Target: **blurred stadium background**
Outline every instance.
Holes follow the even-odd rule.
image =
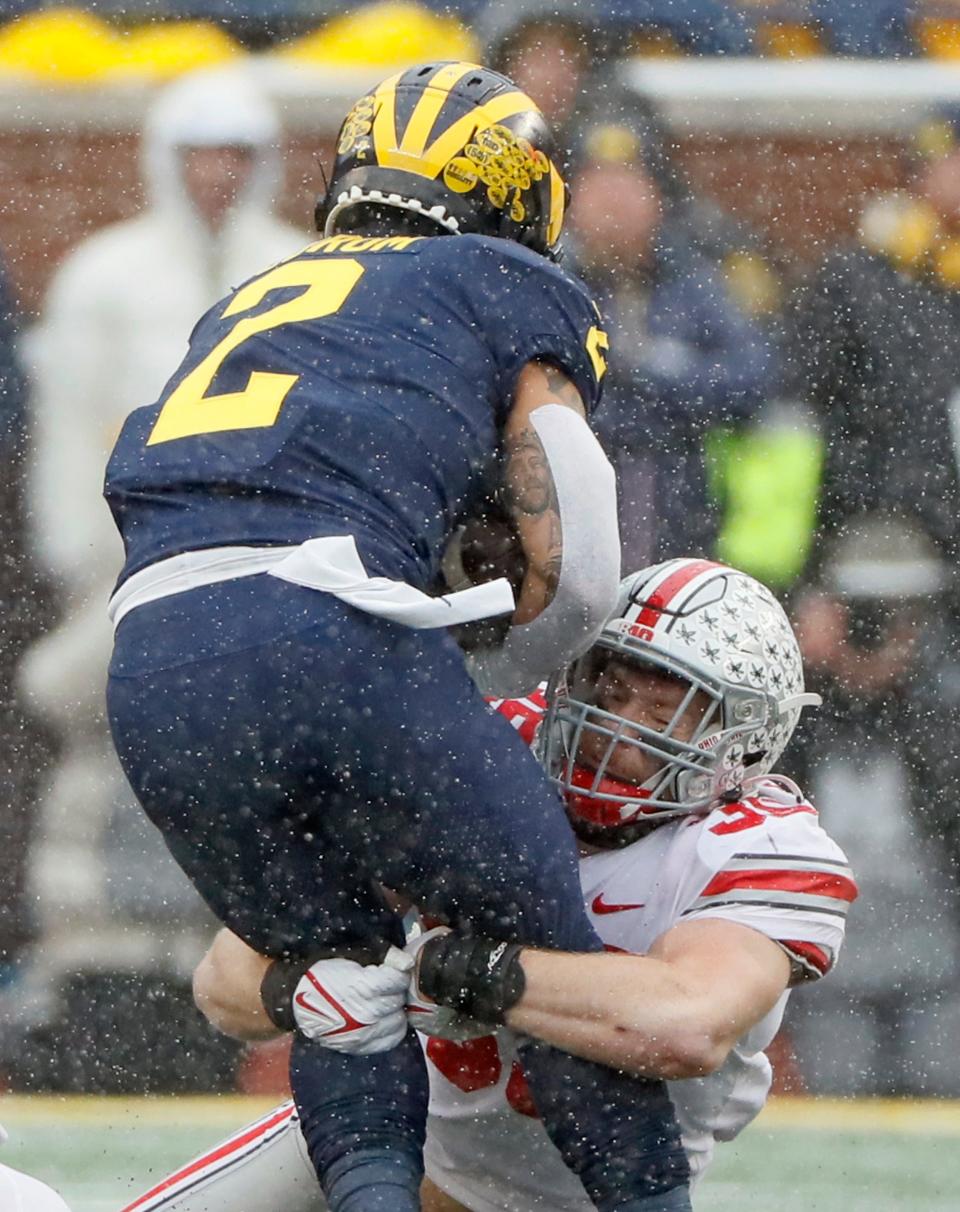
[[[630,479],[649,429],[659,427],[654,454],[671,472],[645,505],[663,541],[646,555],[712,551],[769,581],[795,611],[814,683],[828,698],[820,723],[801,736],[791,772],[811,784],[827,826],[848,850],[863,887],[844,961],[823,988],[800,992],[775,1050],[781,1096],[744,1140],[724,1149],[701,1203],[712,1209],[953,1209],[960,1092],[957,870],[960,857],[960,603],[955,574],[960,528],[960,11],[957,0],[586,0],[342,4],[339,0],[107,0],[84,7],[0,0],[0,250],[9,286],[0,336],[0,415],[5,461],[0,552],[0,1090],[0,1116],[13,1135],[3,1158],[57,1184],[80,1212],[101,1212],[238,1123],[284,1089],[283,1053],[214,1039],[190,1005],[189,972],[211,928],[137,816],[106,757],[100,709],[49,689],[49,679],[103,642],[69,624],[102,604],[114,570],[108,560],[80,584],[37,519],[61,514],[62,546],[89,542],[71,523],[70,494],[42,502],[36,476],[49,435],[38,419],[50,385],[52,292],[63,264],[95,231],[141,213],[148,202],[138,160],[144,119],[162,88],[196,70],[240,73],[273,102],[282,124],[282,178],[276,213],[307,236],[314,197],[348,102],[391,69],[429,58],[483,58],[527,75],[529,90],[560,126],[575,166],[638,163],[657,188],[659,214],[695,253],[643,281],[650,308],[660,280],[713,274],[764,363],[748,391],[730,386],[739,355],[692,329],[656,334],[641,322],[621,334],[636,374],[620,390],[620,415],[604,436]],[[693,347],[707,359],[708,403],[694,425],[675,402],[693,391]],[[42,634],[61,636],[52,674],[35,647]],[[89,417],[96,443],[110,447],[102,417]],[[845,632],[842,644],[821,642],[832,626]],[[120,1101],[147,1092],[156,1102]]]

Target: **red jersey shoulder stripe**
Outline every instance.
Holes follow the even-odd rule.
[[[846,860],[832,858],[771,853],[736,854],[712,877],[693,902],[683,911],[682,916],[738,906],[813,914],[842,919],[857,896],[858,889]]]
[[[702,898],[717,896],[738,889],[760,889],[803,894],[820,897],[831,897],[851,904],[858,895],[857,886],[851,875],[841,871],[831,871],[775,868],[771,869],[759,869],[721,870],[707,885],[700,894]]]

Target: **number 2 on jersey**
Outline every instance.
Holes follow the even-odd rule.
[[[353,259],[331,260],[292,260],[273,269],[236,292],[222,314],[224,319],[255,308],[270,291],[283,288],[306,287],[298,296],[256,315],[240,319],[171,393],[161,410],[146,445],[154,445],[180,438],[233,430],[268,427],[275,424],[286,396],[301,376],[253,370],[243,390],[216,395],[206,395],[225,358],[251,336],[283,325],[326,317],[341,309],[365,270],[361,263]]]

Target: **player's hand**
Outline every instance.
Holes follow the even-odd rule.
[[[408,943],[405,952],[413,961],[406,1002],[406,1013],[409,1024],[423,1034],[457,1042],[491,1035],[497,1027],[460,1015],[457,1011],[438,1004],[421,992],[418,985],[416,960],[424,946],[431,940],[449,933],[449,927],[439,926],[423,933]]]
[[[414,958],[391,946],[383,963],[378,965],[363,965],[353,960],[336,958],[319,960],[307,971],[297,985],[293,1000],[294,1014],[299,1030],[308,1038],[327,1048],[346,1054],[365,1055],[388,1050],[400,1044],[409,1029],[405,1006]]]

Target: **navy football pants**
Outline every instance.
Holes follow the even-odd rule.
[[[362,614],[330,597],[259,576],[190,592],[137,609],[119,627],[108,691],[110,720],[119,757],[141,804],[215,915],[258,951],[275,957],[307,955],[317,946],[401,938],[399,925],[380,900],[377,881],[411,898],[420,908],[488,936],[579,952],[602,947],[583,909],[574,841],[556,796],[528,749],[503,718],[490,712],[465,672],[461,652],[444,632],[416,631]],[[599,1207],[633,1207],[629,1195],[650,1194],[650,1209],[679,1209],[686,1166],[663,1083],[641,1082],[540,1045],[529,1045],[524,1056],[531,1088],[551,1134]],[[423,1130],[423,1062],[415,1046],[396,1049],[388,1058],[341,1058],[300,1040],[294,1055],[295,1092],[317,1170],[335,1169],[353,1105],[361,1107],[348,1148],[381,1147],[379,1117],[384,1096],[408,1088],[388,1136],[413,1140]]]

